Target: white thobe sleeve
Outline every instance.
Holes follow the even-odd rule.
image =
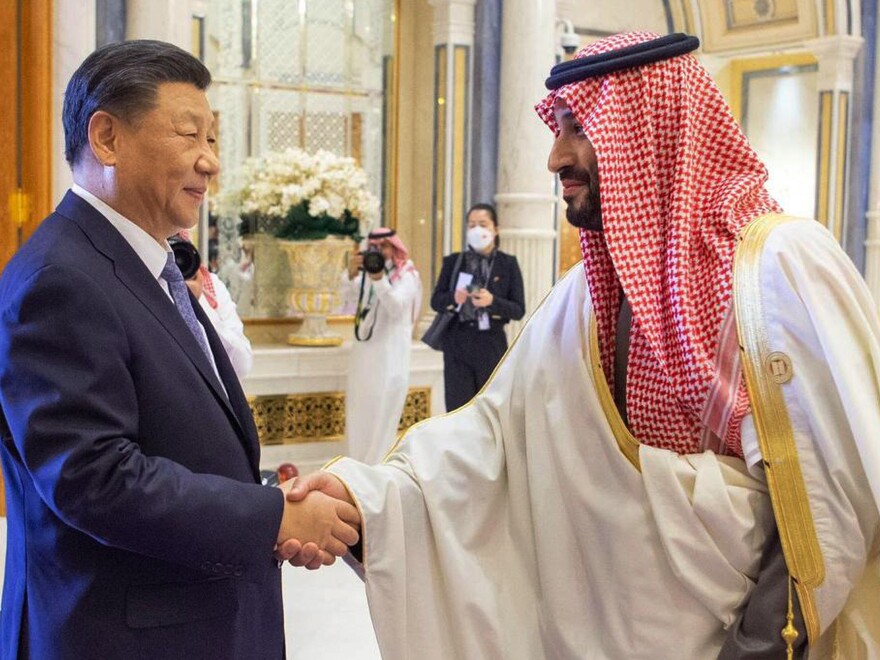
[[[412,310],[421,291],[418,285],[418,276],[413,273],[404,273],[393,285],[387,275],[378,280],[372,281],[377,298],[389,314],[396,318],[402,318],[408,314],[412,315]]]
[[[215,274],[209,273],[214,289],[217,308],[212,307],[203,294],[198,300],[202,308],[212,323],[226,351],[238,378],[242,379],[249,373],[253,362],[253,352],[251,344],[244,332],[244,326],[238,315],[235,303],[223,282]]]

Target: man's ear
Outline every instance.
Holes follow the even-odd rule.
[[[117,152],[119,144],[121,118],[99,109],[91,116],[88,127],[88,135],[90,147],[97,161],[103,166],[114,166],[117,161]]]

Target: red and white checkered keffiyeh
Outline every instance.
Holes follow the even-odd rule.
[[[564,86],[554,91],[535,107],[551,130],[558,131],[552,109],[557,98],[563,99],[593,145],[598,161],[603,232],[580,231],[586,274],[596,316],[603,370],[612,390],[617,318],[623,290],[632,308],[633,317],[627,377],[627,410],[630,429],[639,442],[687,454],[708,450],[742,456],[740,427],[750,407],[742,379],[732,312],[732,271],[735,237],[747,223],[763,214],[782,210],[763,188],[768,174],[740,129],[708,72],[690,54]],[[609,37],[583,48],[578,57],[607,52],[656,38],[655,33],[635,32]]]
[[[387,228],[381,227],[369,233],[368,242],[372,245],[381,249],[383,241],[387,241],[391,245],[392,251],[392,260],[396,268],[389,278],[392,283],[400,278],[403,274],[410,271],[416,272],[413,264],[409,259],[408,249],[398,235]],[[379,237],[374,238],[372,234],[376,234]]]
[[[395,265],[395,270],[389,275],[389,281],[393,283],[400,279],[405,273],[410,272],[414,274],[414,278],[417,288],[417,293],[414,297],[411,313],[412,322],[416,324],[419,316],[422,296],[421,283],[418,273],[409,257],[408,250],[400,237],[389,228],[381,227],[369,233],[368,242],[376,247],[381,249],[383,241],[388,241],[392,248],[392,260]]]

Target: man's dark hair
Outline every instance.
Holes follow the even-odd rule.
[[[487,212],[492,220],[493,224],[497,229],[498,223],[496,208],[492,205],[487,203],[477,203],[470,207],[465,217],[467,218],[474,211],[482,210]]]
[[[132,123],[155,106],[158,87],[163,83],[172,82],[189,83],[201,90],[206,90],[211,81],[210,72],[197,58],[175,45],[155,40],[135,40],[105,45],[89,55],[72,76],[65,91],[62,117],[65,136],[65,156],[71,166],[76,164],[84,147],[88,145],[88,125],[93,114],[100,109]]]

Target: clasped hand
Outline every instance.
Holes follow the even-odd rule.
[[[349,494],[338,478],[327,472],[318,472],[307,476],[288,481],[279,486],[285,493],[285,507],[275,553],[276,559],[313,570],[323,565],[333,565],[337,556],[343,556],[359,539],[360,516]]]

